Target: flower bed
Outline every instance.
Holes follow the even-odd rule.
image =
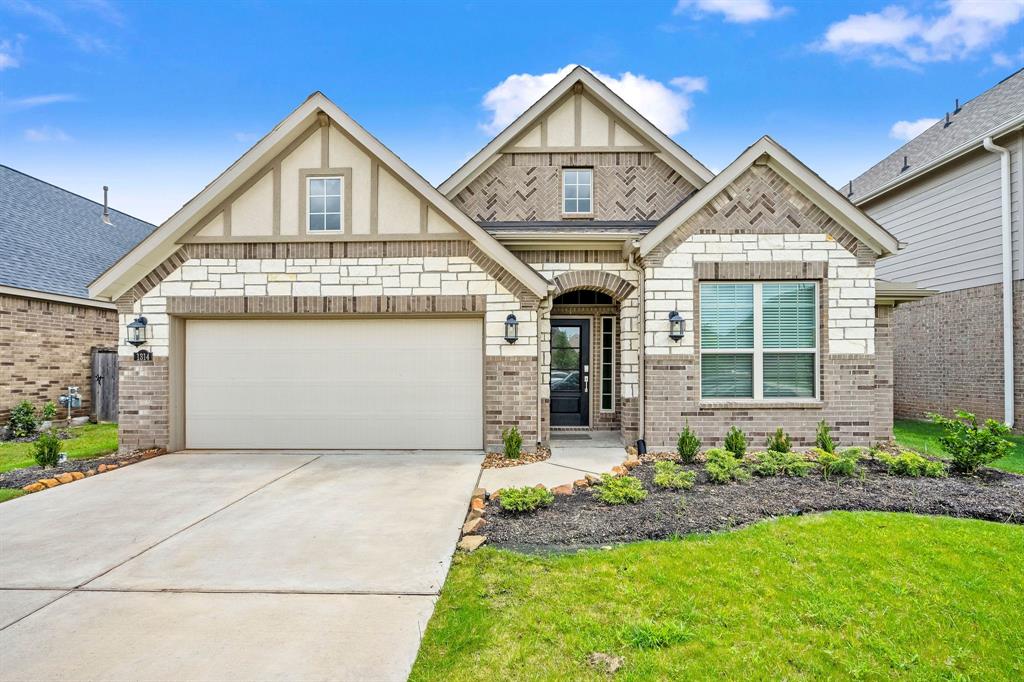
[[[0,488],[20,488],[28,492],[35,492],[67,483],[149,459],[165,453],[164,449],[153,449],[136,451],[126,455],[115,454],[88,459],[68,460],[54,467],[31,466],[0,473]]]
[[[487,453],[481,467],[485,469],[496,468],[507,468],[530,464],[547,460],[551,455],[550,450],[544,447],[538,447],[534,453],[523,452],[515,459],[506,457],[503,453],[493,452]]]

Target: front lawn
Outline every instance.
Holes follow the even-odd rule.
[[[24,490],[13,488],[0,488],[0,503],[2,503],[26,494]]]
[[[894,438],[898,444],[921,453],[947,459],[949,458],[938,441],[943,434],[942,427],[931,422],[912,420],[896,420],[894,424]],[[997,461],[989,466],[1007,471],[1019,473],[1024,473],[1024,436],[1018,435],[1013,435],[1007,438],[1015,444],[1009,455]]]
[[[595,651],[625,658],[615,680],[692,679],[1021,679],[1024,674],[1024,632],[1019,623],[1024,603],[1019,577],[1024,573],[1024,527],[981,521],[870,512],[834,512],[762,522],[738,531],[560,555],[532,556],[488,548],[456,557],[412,672],[412,680],[518,680],[609,679],[606,673],[587,665],[587,657]]]
[[[101,424],[88,424],[70,429],[73,437],[62,442],[62,452],[67,452],[70,459],[85,459],[115,452],[118,448],[117,433],[117,423],[103,423]],[[0,472],[36,465],[32,442],[15,443],[0,443]]]

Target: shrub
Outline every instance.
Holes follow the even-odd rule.
[[[941,462],[930,460],[913,451],[903,451],[897,455],[893,455],[883,452],[877,453],[877,458],[885,464],[889,473],[894,475],[916,477],[945,477],[947,474],[944,466]]]
[[[697,435],[692,431],[687,423],[684,429],[679,435],[677,441],[677,452],[681,460],[685,463],[689,463],[693,462],[701,447],[701,442]]]
[[[696,477],[695,472],[682,469],[680,466],[670,461],[660,461],[655,463],[655,474],[653,480],[654,485],[658,487],[676,490],[693,488]]]
[[[857,463],[860,458],[860,450],[856,448],[850,448],[840,453],[831,453],[820,450],[816,451],[818,464],[821,468],[824,479],[829,480],[833,477],[848,477],[860,473]]]
[[[724,442],[724,449],[730,452],[738,458],[742,458],[746,453],[747,441],[746,436],[743,431],[734,426],[727,432]]]
[[[825,420],[821,420],[817,426],[816,438],[815,442],[817,448],[825,452],[831,453],[835,453],[835,445],[830,433],[831,429]]]
[[[782,475],[793,477],[805,477],[814,466],[814,463],[797,453],[784,453],[773,451],[768,451],[753,454],[749,457],[747,465],[751,472],[755,475],[763,477]]]
[[[11,410],[8,425],[8,432],[12,438],[24,438],[32,435],[37,431],[38,425],[35,408],[30,401],[24,400],[19,403]]]
[[[506,429],[502,432],[502,437],[505,457],[509,459],[519,459],[521,452],[523,439],[517,427],[513,426]]]
[[[991,419],[985,421],[984,426],[980,427],[974,414],[963,411],[957,411],[955,419],[949,419],[937,414],[929,414],[930,419],[945,429],[945,433],[939,440],[946,452],[951,456],[953,469],[959,473],[974,474],[981,466],[987,465],[1005,456],[1014,445],[1010,442],[1004,439],[1010,432],[1006,425]]]
[[[611,474],[604,474],[596,492],[599,499],[603,502],[610,505],[633,504],[643,501],[648,495],[640,480],[631,476],[616,477]]]
[[[49,401],[44,404],[41,413],[41,418],[46,421],[52,421],[57,416],[57,405],[53,401]]]
[[[770,451],[786,453],[791,451],[791,440],[789,435],[779,426],[774,434],[767,439],[766,445],[766,449]]]
[[[711,482],[721,484],[733,481],[741,481],[746,479],[750,476],[743,467],[740,460],[733,455],[730,451],[716,448],[708,451],[705,455],[707,460],[705,468]]]
[[[58,464],[60,457],[61,440],[56,436],[50,433],[44,433],[34,442],[34,453],[36,462],[43,467],[52,467]]]
[[[515,513],[530,512],[542,507],[550,505],[554,500],[554,495],[547,488],[526,486],[519,488],[505,488],[500,491],[499,504],[503,510]]]

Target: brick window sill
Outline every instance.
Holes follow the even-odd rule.
[[[759,410],[772,409],[820,409],[824,407],[824,402],[818,399],[796,400],[753,400],[749,399],[733,400],[709,400],[699,400],[698,409],[755,409]]]

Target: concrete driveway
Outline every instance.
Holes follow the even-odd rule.
[[[478,453],[337,454],[192,452],[168,455],[0,505],[0,680],[388,680],[406,678],[445,575],[479,471]]]

